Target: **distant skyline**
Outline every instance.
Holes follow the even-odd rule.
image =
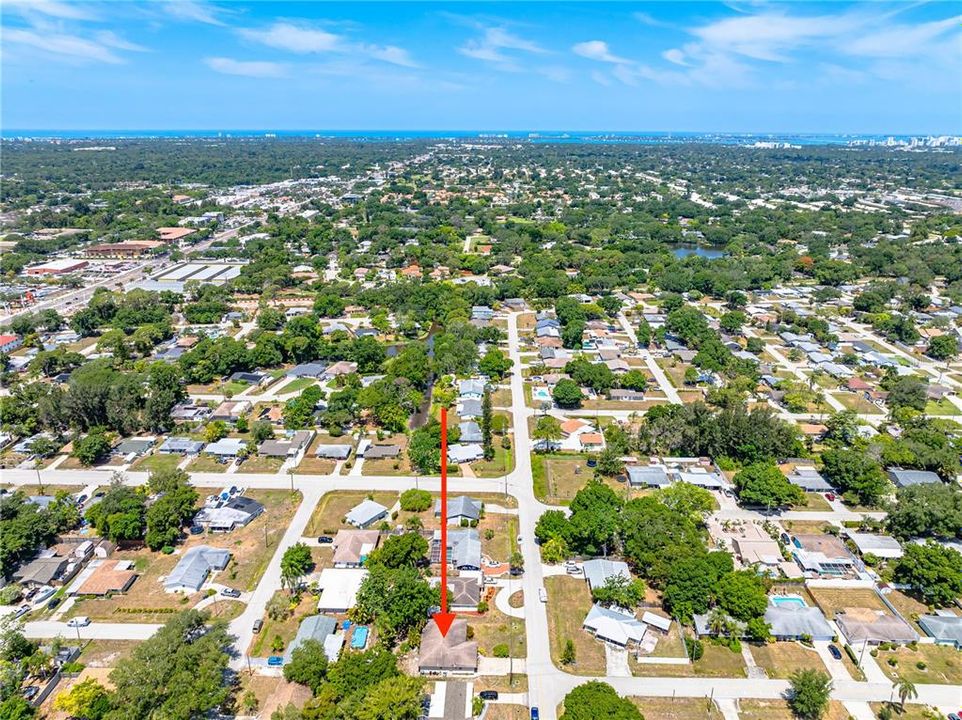
[[[2,125],[4,129],[119,130],[261,129],[266,130],[544,130],[768,133],[961,134],[962,124],[962,4],[955,2],[907,3],[471,3],[201,2],[194,0],[139,2],[72,2],[68,0],[2,0]]]

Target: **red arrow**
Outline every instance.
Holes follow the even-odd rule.
[[[455,618],[455,614],[447,611],[447,571],[448,567],[447,556],[447,417],[446,408],[441,407],[441,496],[440,500],[441,510],[441,571],[440,594],[441,610],[433,618],[442,636],[446,636]]]

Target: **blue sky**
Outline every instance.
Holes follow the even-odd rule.
[[[737,3],[477,3],[208,2],[181,0],[146,2],[75,2],[68,0],[3,0],[2,123],[5,128],[54,129],[534,129],[763,132],[961,133],[962,127],[962,3]]]

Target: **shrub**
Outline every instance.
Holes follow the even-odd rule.
[[[174,551],[174,547],[169,545],[166,545],[161,548],[160,552],[163,554],[168,555],[172,554]]]
[[[509,657],[509,648],[507,644],[502,643],[495,646],[492,650],[493,656],[497,658],[505,658]]]
[[[922,670],[926,670],[927,666],[927,664],[923,661],[917,661],[916,664],[917,669]]]
[[[471,640],[469,639],[473,639],[475,635],[475,631],[473,626],[469,624],[466,629],[466,639]]]
[[[702,658],[704,653],[704,647],[701,640],[685,637],[685,643],[689,657],[692,661],[696,661]]]
[[[893,657],[889,657],[887,660],[887,664],[892,667],[896,667],[898,665],[898,661]]]
[[[576,658],[576,651],[574,643],[572,639],[568,638],[565,642],[560,659],[562,664],[569,665],[575,662]]]
[[[477,608],[478,613],[483,614],[487,612],[489,608],[488,602],[484,601],[479,601]]]
[[[400,506],[402,510],[410,512],[422,512],[430,508],[432,504],[432,497],[431,493],[425,490],[415,489],[410,489],[403,492],[400,497]]]

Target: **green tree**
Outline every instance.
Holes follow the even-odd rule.
[[[499,348],[490,348],[481,359],[479,362],[479,372],[484,375],[494,380],[501,380],[510,370],[512,366],[512,362]]]
[[[412,464],[420,472],[428,474],[436,472],[440,469],[440,424],[432,418],[427,424],[413,432],[408,446],[408,455]]]
[[[421,678],[400,675],[382,680],[368,689],[353,716],[360,720],[416,720],[420,715],[422,694],[424,682]]]
[[[410,631],[419,631],[427,620],[429,608],[439,605],[439,590],[429,585],[415,568],[409,567],[389,568],[379,563],[371,567],[369,573],[364,579],[359,589],[355,606],[351,615],[359,622],[374,622],[379,632],[390,638],[402,637]]]
[[[560,716],[561,720],[597,720],[602,717],[608,720],[644,720],[643,716],[631,700],[620,697],[614,689],[606,683],[599,681],[590,681],[576,687],[566,695],[563,702],[564,710]]]
[[[379,564],[389,568],[397,568],[407,566],[414,567],[425,557],[428,551],[428,543],[418,532],[413,532],[400,535],[389,536],[380,547],[372,552],[368,559],[368,566]]]
[[[763,616],[768,604],[766,582],[753,570],[743,570],[726,574],[718,581],[715,592],[717,604],[727,613],[738,620],[744,621]]]
[[[621,575],[612,575],[606,579],[605,583],[600,587],[592,588],[592,597],[595,601],[605,605],[613,605],[623,608],[630,609],[636,607],[645,596],[645,586],[643,581],[639,579],[631,579]]]
[[[541,450],[545,450],[551,447],[563,437],[560,421],[556,417],[549,415],[545,415],[539,418],[533,431],[532,436],[535,440],[541,441],[541,445],[537,446]]]
[[[895,506],[891,508],[887,520],[888,530],[897,537],[904,540],[917,537],[931,537],[937,539],[962,538],[962,492],[947,484],[931,483],[900,488],[897,492]]]
[[[576,660],[576,650],[574,642],[571,638],[567,638],[561,653],[560,660],[563,665],[572,665]]]
[[[156,718],[186,718],[203,717],[226,701],[231,691],[227,678],[229,651],[232,640],[223,621],[212,621],[206,612],[188,610],[174,616],[152,636],[136,647],[126,661],[115,668],[110,677],[115,689],[111,696],[111,709],[106,716],[110,720],[152,720]]]
[[[711,493],[705,489],[687,482],[677,482],[656,491],[656,496],[664,505],[673,510],[688,516],[700,522],[715,509],[715,501]]]
[[[427,510],[432,506],[433,498],[430,491],[411,488],[402,493],[400,497],[400,506],[403,511],[408,512],[422,512]]]
[[[288,681],[307,686],[316,695],[326,678],[328,666],[328,659],[323,646],[320,642],[314,639],[307,639],[291,652],[290,660],[284,667],[283,675]]]
[[[946,334],[932,338],[926,351],[929,356],[937,360],[949,360],[955,357],[959,354],[959,347],[957,339],[953,335]]]
[[[78,459],[83,466],[90,466],[105,459],[111,450],[111,443],[103,428],[94,428],[85,436],[74,441],[72,455]]]
[[[295,589],[303,576],[309,573],[314,566],[314,562],[309,547],[303,543],[298,542],[286,549],[281,559],[281,572],[282,584],[289,589]]]
[[[583,395],[581,389],[575,381],[566,378],[559,381],[555,386],[552,393],[552,397],[554,401],[559,407],[566,408],[575,408],[580,407],[583,399]]]
[[[962,553],[950,547],[945,547],[931,541],[924,544],[909,543],[905,546],[903,556],[896,562],[893,575],[896,581],[907,585],[923,599],[925,603],[939,607],[950,605],[954,600],[962,596]]]
[[[204,438],[207,443],[214,443],[224,438],[228,435],[229,431],[225,422],[221,420],[216,420],[208,423],[204,430]]]
[[[889,493],[892,487],[878,462],[872,457],[863,452],[847,449],[832,449],[822,452],[822,458],[825,475],[832,485],[849,497],[864,505],[875,506],[881,503]]]
[[[900,710],[904,713],[907,700],[918,698],[918,693],[915,684],[900,675],[895,684],[896,691],[900,700]]]
[[[800,488],[790,483],[777,466],[771,463],[755,463],[738,472],[734,478],[734,484],[738,490],[739,498],[745,505],[754,506],[782,507],[804,503],[804,493]]]
[[[68,713],[71,717],[80,718],[84,720],[99,720],[106,714],[110,707],[108,690],[93,678],[88,678],[73,686],[69,691],[58,693],[54,703],[55,709]]]
[[[794,672],[790,677],[789,705],[795,716],[804,720],[819,720],[827,711],[833,685],[832,681],[826,673],[813,669],[802,669]]]
[[[183,471],[175,469],[166,471],[152,471],[149,480],[151,491],[161,496],[147,508],[145,517],[146,523],[145,542],[150,549],[157,550],[165,546],[174,544],[178,539],[181,529],[194,515],[198,494],[189,483],[189,476]]]

